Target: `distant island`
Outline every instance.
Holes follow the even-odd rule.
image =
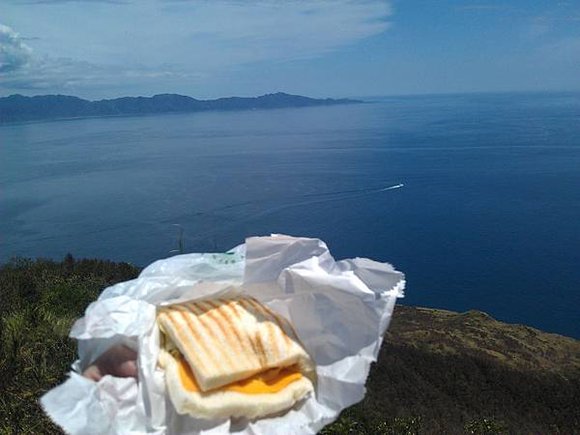
[[[91,101],[72,96],[60,95],[49,95],[29,97],[17,94],[0,98],[0,124],[5,123],[57,119],[64,119],[90,117],[116,116],[206,111],[218,111],[285,108],[318,106],[362,103],[362,101],[350,99],[317,99],[278,92],[257,97],[230,97],[211,100],[199,100],[191,97],[175,94],[162,94],[151,97],[125,97]]]

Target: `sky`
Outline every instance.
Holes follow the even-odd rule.
[[[244,0],[2,0],[0,7],[0,97],[16,93],[25,95],[64,94],[94,99],[175,93],[201,98],[232,96],[252,96],[281,92],[319,97],[338,97],[475,92],[530,91],[580,91],[580,0],[560,1],[554,0]]]

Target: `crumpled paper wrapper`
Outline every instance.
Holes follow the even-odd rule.
[[[157,261],[144,269],[138,278],[106,288],[97,300],[89,305],[84,316],[74,324],[70,336],[78,340],[79,359],[74,363],[68,380],[41,397],[41,404],[46,413],[69,434],[223,434],[235,432],[241,435],[314,434],[337,418],[341,411],[363,399],[370,366],[376,359],[397,298],[403,296],[404,276],[389,264],[360,258],[335,261],[324,242],[317,239],[273,235],[269,237],[254,237],[225,254],[188,254]],[[241,293],[251,295],[291,321],[307,351],[316,363],[318,379],[316,393],[284,414],[252,421],[241,419],[209,421],[178,415],[165,393],[164,374],[157,366],[159,347],[159,331],[155,321],[157,306],[210,296],[223,297]],[[111,346],[122,342],[138,351],[139,380],[107,376],[98,382],[81,377],[81,370]]]

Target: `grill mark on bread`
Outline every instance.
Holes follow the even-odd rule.
[[[160,313],[160,316],[165,316],[168,322],[173,325],[173,330],[178,337],[180,342],[190,342],[191,344],[191,339],[185,334],[183,334],[181,325],[172,317],[172,312],[170,311]],[[205,371],[205,366],[202,359],[198,357],[197,352],[192,352],[189,356],[196,361],[197,366],[201,368],[200,369]],[[199,347],[198,345],[194,347]]]
[[[184,306],[174,305],[175,310],[175,314],[180,314],[182,318],[189,328],[192,334],[195,338],[198,344],[198,347],[200,347],[205,355],[210,359],[211,359],[215,367],[219,367],[221,366],[216,359],[214,354],[210,351],[206,343],[196,329],[195,325],[193,324],[193,320],[197,321],[196,317],[192,315]],[[211,373],[211,371],[203,370],[207,373]]]
[[[273,316],[277,320],[278,325],[285,334],[287,340],[290,341],[290,336],[302,347],[304,347],[298,336],[298,335],[292,323],[283,316],[275,312],[268,307],[263,304],[263,308]]]
[[[243,325],[243,321],[242,317],[238,311],[238,305],[242,305],[240,300],[232,300],[218,299],[218,302],[230,312],[232,313],[237,320],[238,326],[239,324],[242,331],[246,331]],[[252,354],[256,357],[258,365],[262,363],[261,362],[260,355],[256,344],[254,339],[251,334],[246,332],[241,335],[246,339],[252,349]]]
[[[256,353],[258,356],[261,368],[266,367],[267,363],[267,356],[265,352],[265,348],[262,342],[260,334],[261,329],[259,327],[259,320],[255,319],[258,324],[256,326],[256,333],[249,335],[255,347]],[[250,315],[255,318],[256,317],[252,311],[256,312],[257,311],[253,305],[246,299],[238,299],[237,301],[240,306]]]
[[[277,322],[280,327],[288,336],[292,336],[294,339],[298,340],[298,336],[292,324],[284,317],[278,314],[274,313],[273,314]]]
[[[264,329],[268,334],[269,344],[270,342],[271,355],[266,354],[266,357],[272,357],[274,362],[280,358],[280,353],[276,336],[281,335],[282,336],[286,346],[290,346],[290,341],[283,329],[275,317],[272,312],[268,311],[264,306],[251,297],[246,301],[253,309],[264,317]],[[273,320],[277,323],[281,331],[278,335]]]
[[[256,334],[256,344],[260,351],[259,355],[260,359],[261,366],[262,368],[267,366],[267,355],[261,339],[260,329],[259,328]]]
[[[264,305],[260,304],[258,301],[253,298],[248,299],[252,305],[263,315],[267,318],[269,317],[273,319],[282,331],[284,333],[280,335],[282,335],[285,342],[286,346],[291,346],[291,340],[288,335],[288,331],[284,323],[277,314]]]
[[[249,355],[247,343],[249,343],[251,348],[251,343],[247,337],[243,337],[244,334],[240,335],[241,322],[235,312],[233,316],[237,318],[239,322],[236,322],[224,313],[227,309],[227,304],[223,303],[215,303],[214,301],[208,300],[206,303],[214,309],[213,313],[223,319],[223,322],[219,322],[223,325],[224,334],[230,343],[232,343],[245,358],[250,365],[253,365],[250,353]],[[233,335],[235,335],[236,340],[232,340]],[[228,333],[224,330],[226,328]],[[232,309],[227,311],[233,311]]]
[[[264,305],[264,309],[271,313],[274,317],[284,334],[282,334],[287,342],[288,348],[289,348],[291,342],[293,346],[298,346],[300,349],[305,350],[305,346],[300,339],[292,323],[285,317],[276,313]],[[288,338],[292,335],[292,339]]]
[[[278,346],[278,341],[276,338],[276,330],[273,323],[268,321],[267,326],[269,341],[271,343],[272,357],[273,357],[275,361],[279,359],[280,354]],[[286,334],[281,334],[284,335]]]
[[[240,337],[238,329],[236,325],[229,317],[224,314],[220,305],[216,306],[213,302],[208,300],[209,301],[200,301],[199,304],[201,308],[206,310],[206,314],[210,317],[219,328],[228,344],[231,349],[236,349],[239,355],[243,355],[244,359],[251,365],[251,362],[247,353],[244,349],[242,338]],[[234,360],[233,366],[240,366]]]
[[[209,310],[205,309],[201,306],[201,302],[189,302],[191,303],[184,304],[195,314],[197,319],[211,337],[214,344],[222,342],[221,340],[217,335],[215,331],[211,326],[210,323],[212,323],[218,327],[227,340],[227,335],[222,328],[222,326],[218,320],[216,320]],[[225,360],[225,361],[230,368],[235,369],[236,365],[228,352],[226,347],[220,346],[214,346],[214,353],[219,352]]]

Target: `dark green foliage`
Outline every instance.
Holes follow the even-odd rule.
[[[39,260],[16,259],[0,268],[0,434],[23,433],[59,433],[58,429],[43,415],[38,405],[38,398],[46,391],[62,381],[75,358],[75,343],[66,336],[74,320],[82,315],[87,305],[98,297],[103,288],[116,282],[137,277],[138,269],[130,265],[97,260],[76,260],[68,254],[63,262]]]
[[[319,434],[322,435],[340,435],[344,434],[361,435],[416,435],[421,433],[422,421],[421,417],[397,417],[386,420],[382,420],[370,421],[365,418],[363,410],[356,406],[344,412],[336,422],[324,428]]]
[[[367,385],[368,390],[365,400],[343,412],[338,421],[324,429],[321,434],[434,434],[580,433],[580,408],[577,404],[580,393],[580,374],[576,360],[578,355],[568,353],[578,348],[578,343],[569,338],[547,334],[520,326],[503,324],[479,313],[461,314],[398,306],[377,363],[373,366]],[[533,362],[528,359],[529,353],[542,353],[551,348],[551,359],[537,357]]]
[[[482,435],[486,435],[503,434],[508,432],[504,424],[493,419],[483,418],[470,421],[465,425],[464,429],[467,434]]]
[[[429,353],[410,345],[386,342],[382,349],[378,364],[373,368],[369,383],[369,391],[363,402],[357,405],[367,418],[379,419],[383,416],[421,416],[424,433],[461,433],[469,429],[480,430],[472,433],[500,433],[505,429],[510,433],[548,433],[557,428],[563,433],[572,433],[580,431],[580,409],[574,405],[580,395],[580,378],[566,379],[560,375],[549,373],[520,371],[505,367],[495,361],[470,356]],[[487,420],[490,432],[481,432]]]

